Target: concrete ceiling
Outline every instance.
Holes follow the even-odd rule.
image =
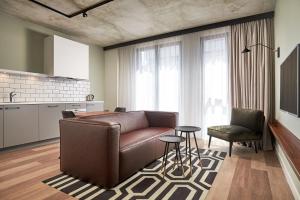
[[[70,19],[60,15],[33,3],[27,0],[0,0],[0,9],[4,12],[21,18],[53,29],[68,34],[85,42],[97,44],[101,46],[105,46],[146,37],[159,34],[173,31],[212,23],[266,12],[273,11],[275,6],[275,0],[116,0],[88,12],[88,17],[84,18],[80,15]],[[98,2],[102,0],[39,0],[39,1],[68,14]]]

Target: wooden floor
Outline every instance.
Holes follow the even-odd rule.
[[[226,157],[207,197],[207,200],[217,199],[218,200],[228,199],[233,200],[261,200],[277,199],[288,200],[293,198],[276,156],[274,152],[263,152],[261,151],[256,155],[253,150],[235,145],[233,151],[232,158]],[[41,181],[60,173],[59,168],[59,142],[52,143],[37,147],[27,147],[15,150],[0,152],[0,200],[16,199],[20,200],[27,199],[33,200],[38,199],[53,199],[57,200],[64,199],[73,199],[73,198],[42,183]],[[217,150],[227,151],[227,146],[222,143],[212,141],[212,149]],[[206,148],[207,144],[203,140],[199,140],[199,146]]]

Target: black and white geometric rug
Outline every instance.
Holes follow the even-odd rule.
[[[173,170],[173,162],[175,155],[175,151],[169,152],[165,178],[163,178],[161,167],[162,158],[160,158],[115,187],[109,190],[104,189],[100,187],[86,183],[72,177],[62,174],[56,176],[43,181],[46,184],[52,187],[78,199],[92,200],[107,200],[136,199],[168,199],[175,200],[192,199],[194,200],[205,199],[208,192],[226,155],[226,152],[213,151],[205,149],[199,149],[201,156],[203,168],[200,167],[196,149],[192,147],[192,153],[193,175],[190,175],[189,166],[189,159],[185,157],[185,147],[181,147],[184,165],[185,176],[182,176],[182,171],[175,167]]]

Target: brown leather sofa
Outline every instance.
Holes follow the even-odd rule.
[[[174,129],[178,121],[178,113],[172,112],[139,111],[134,112],[118,113],[114,114],[93,116],[71,119],[66,119],[60,120],[60,168],[62,172],[85,181],[108,188],[111,188],[132,175],[136,172],[163,155],[164,149],[164,143],[158,140],[159,136],[167,134],[174,134]]]

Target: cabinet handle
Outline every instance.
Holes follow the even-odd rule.
[[[76,106],[80,106],[80,104],[74,104],[71,106],[75,107]]]
[[[3,108],[0,108],[0,110],[3,110]]]
[[[59,106],[57,105],[51,105],[53,106],[49,105],[48,108],[55,108]]]
[[[20,107],[6,107],[5,110],[11,110],[20,109]]]

